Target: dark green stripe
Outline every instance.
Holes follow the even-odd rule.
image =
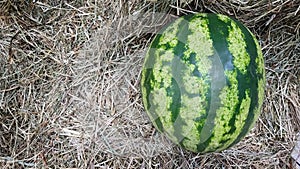
[[[209,145],[211,141],[211,140],[214,136],[214,134],[212,134],[206,141],[202,143],[197,145],[197,151],[200,152],[205,152],[205,150]],[[213,150],[211,151],[206,151],[209,152],[213,152]]]
[[[172,103],[169,110],[172,112],[172,116],[171,119],[173,123],[174,131],[174,135],[177,139],[179,143],[183,140],[184,137],[182,135],[182,130],[181,128],[183,124],[183,122],[179,115],[181,104],[181,95],[179,86],[177,82],[173,77],[172,79],[171,86],[172,87],[167,89],[167,95],[172,97]],[[172,134],[171,132],[170,134]]]
[[[197,65],[196,64],[197,60],[196,62],[196,53],[191,53],[189,58],[189,62],[190,64],[195,66],[195,68],[192,73],[192,75],[200,78],[202,77],[202,74],[199,70]]]
[[[218,15],[212,14],[208,14],[209,22],[208,26],[210,30],[210,35],[213,41],[213,45],[216,50],[217,54],[221,57],[220,58],[223,65],[224,70],[228,70],[229,71],[233,70],[234,66],[233,65],[233,58],[228,48],[227,36],[228,37],[229,36],[229,32],[228,31],[231,26],[231,24],[230,23],[226,23],[218,18]]]
[[[222,65],[224,70],[223,71],[219,71],[223,73],[224,78],[225,76],[224,71],[225,70],[232,70],[233,68],[232,56],[228,50],[226,37],[228,36],[228,29],[229,23],[225,23],[221,20],[219,19],[217,15],[213,14],[209,14],[207,15],[208,21],[208,27],[210,31],[210,38],[212,39],[214,48],[215,49],[214,54],[215,55],[210,58],[212,61],[212,69],[210,73],[212,77],[215,69],[215,71],[220,69],[219,65],[214,63],[222,62],[220,64]],[[214,123],[214,119],[216,115],[216,110],[221,106],[220,102],[213,100],[214,102],[218,102],[219,104],[213,106],[213,109],[210,113],[209,116],[210,116],[205,124],[203,128],[199,129],[199,133],[205,132],[209,132],[208,130],[212,130],[210,132],[212,132],[213,128],[214,125],[208,123]],[[209,144],[213,135],[209,136],[211,137],[206,137],[206,140],[201,140],[199,144],[198,145],[198,151],[204,151],[207,147]],[[207,109],[212,108],[211,103],[212,102],[211,97],[212,95],[219,96],[222,88],[211,91],[207,97],[208,101],[209,100]],[[214,78],[213,77],[211,83],[215,83],[220,79]],[[216,58],[220,58],[220,61],[216,60]],[[229,82],[228,80],[227,80],[226,81],[227,86]],[[219,97],[214,97],[215,100]],[[207,126],[205,125],[212,126],[210,127],[205,127]],[[202,130],[206,128],[205,131]]]
[[[247,133],[249,130],[252,123],[255,119],[254,120],[255,115],[255,111],[254,111],[258,106],[258,80],[262,78],[262,75],[258,75],[256,70],[258,68],[256,64],[255,59],[258,57],[257,52],[257,48],[254,40],[253,37],[246,27],[243,26],[240,22],[236,21],[236,23],[239,27],[244,35],[244,39],[247,45],[246,48],[248,55],[249,53],[250,59],[250,63],[247,69],[247,74],[243,75],[239,72],[238,71],[239,88],[238,86],[239,92],[239,100],[245,98],[245,89],[249,88],[250,90],[250,99],[251,97],[250,109],[247,117],[247,121],[244,126],[241,132],[238,136],[236,140],[229,146],[231,146],[235,144],[241,140]]]
[[[178,84],[174,78],[173,79],[172,77],[171,86],[167,88],[167,96],[173,97],[172,98],[172,102],[169,109],[172,113],[172,115],[171,119],[174,124],[175,121],[178,117],[180,109],[181,103],[181,96],[180,89]]]
[[[231,70],[235,69],[237,71],[238,89],[239,93],[238,94],[238,99],[239,101],[234,112],[232,112],[233,114],[230,120],[229,121],[229,125],[231,128],[228,132],[223,134],[223,136],[229,135],[233,134],[236,130],[235,124],[236,118],[240,111],[242,100],[246,98],[245,92],[250,86],[249,87],[250,83],[248,76],[249,72],[247,72],[248,74],[243,75],[242,72],[235,68],[233,64],[234,62],[234,56],[233,58],[231,54],[227,55],[230,56],[230,65],[232,65],[232,69]],[[241,29],[239,22],[235,20],[230,20],[226,33],[226,35],[225,37],[227,38],[229,33],[228,30],[233,29],[231,25],[231,22],[233,22]],[[226,52],[228,52],[229,54],[228,45],[229,41],[228,43],[227,39],[225,45],[226,43],[227,48]],[[226,139],[228,140],[222,140],[221,143],[224,143],[230,140],[231,139]],[[229,86],[232,86],[230,85],[232,84],[228,83]],[[242,29],[242,33],[244,33],[243,31]],[[245,41],[246,43],[247,45],[247,41]],[[246,36],[245,34],[244,36]],[[243,50],[242,48],[241,50]]]
[[[150,110],[154,110],[156,109],[150,106],[154,106],[153,100],[150,97],[151,91],[153,91],[153,87],[152,87],[150,82],[155,80],[153,72],[153,66],[156,60],[155,55],[156,48],[154,48],[158,43],[161,36],[161,34],[158,34],[153,41],[148,52],[146,53],[148,54],[145,59],[146,59],[144,63],[143,69],[144,81],[140,84],[142,84],[142,89],[144,86],[146,93],[145,93],[142,94],[145,94],[146,102],[144,106],[146,106],[146,110],[149,116],[150,116],[155,119],[154,120],[156,124],[160,131],[163,131],[163,125],[160,119],[156,113],[154,112],[156,111],[149,112]]]
[[[240,111],[242,100],[246,98],[245,91],[250,88],[250,94],[251,100],[250,111],[247,118],[248,122],[246,122],[242,130],[242,131],[237,138],[230,146],[231,146],[241,140],[249,130],[249,128],[253,120],[254,116],[254,109],[257,104],[257,87],[253,86],[252,82],[253,83],[257,83],[256,74],[256,66],[253,70],[251,65],[256,65],[255,62],[256,54],[257,56],[256,46],[254,42],[250,33],[238,22],[236,22],[237,24],[240,28],[245,37],[245,39],[244,39],[247,44],[247,51],[251,57],[251,59],[250,63],[248,67],[248,71],[246,75],[243,75],[238,69],[237,71],[238,87],[239,95],[238,93],[239,101],[236,108],[236,109],[233,113],[234,113],[232,117],[229,122],[229,126],[231,126],[231,128],[229,132],[224,134],[223,136],[230,135],[235,132],[236,129],[235,124],[236,118],[238,114]],[[226,142],[230,140],[228,138],[227,140],[223,140],[219,143],[222,144]],[[232,58],[230,63],[233,63],[234,58]],[[226,36],[224,37],[228,36],[228,32],[226,30]],[[255,48],[249,48],[249,46]],[[225,43],[228,44],[228,42]]]

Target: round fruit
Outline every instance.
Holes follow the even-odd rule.
[[[181,17],[173,22],[168,26],[161,30],[159,34],[155,37],[147,53],[143,67],[142,73],[141,84],[143,101],[145,109],[155,127],[160,131],[166,134],[169,139],[185,148],[194,152],[212,152],[224,150],[240,141],[252,127],[259,115],[263,101],[265,81],[265,74],[263,57],[261,49],[255,37],[244,25],[237,21],[226,16],[218,14],[207,14],[200,13]]]

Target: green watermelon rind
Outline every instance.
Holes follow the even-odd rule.
[[[142,96],[145,109],[151,120],[157,129],[167,135],[172,141],[193,152],[206,152],[221,151],[239,142],[249,131],[259,116],[264,95],[265,75],[263,56],[258,42],[252,33],[244,26],[239,22],[226,16],[218,14],[203,14],[199,13],[182,17],[176,20],[168,26],[163,29],[154,39],[147,53],[143,67],[141,80]]]

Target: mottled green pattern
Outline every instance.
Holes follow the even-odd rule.
[[[241,29],[241,24],[224,15],[206,14],[196,14],[186,17],[182,17],[174,22],[161,32],[154,40],[146,56],[141,80],[142,86],[143,102],[150,119],[159,130],[165,132],[172,141],[194,152],[203,152],[220,151],[231,146],[243,137],[245,132],[249,131],[250,127],[258,117],[263,100],[265,79],[263,58],[262,53],[257,41],[251,33],[243,34],[248,30],[243,27]],[[217,29],[218,36],[211,37],[212,33],[212,22]],[[254,39],[253,44],[249,43],[244,40],[250,36]],[[219,43],[219,47],[214,47]],[[256,50],[254,54],[252,50]],[[174,109],[176,105],[178,109]]]

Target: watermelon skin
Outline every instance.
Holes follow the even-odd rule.
[[[259,115],[263,101],[265,82],[265,72],[262,52],[257,40],[251,32],[239,22],[226,16],[218,14],[209,14],[199,13],[181,17],[166,27],[162,29],[152,42],[145,59],[143,67],[141,80],[142,98],[145,109],[153,124],[160,132],[165,133],[167,137],[175,143],[191,151],[200,153],[221,151],[239,142],[249,131],[253,126]]]

